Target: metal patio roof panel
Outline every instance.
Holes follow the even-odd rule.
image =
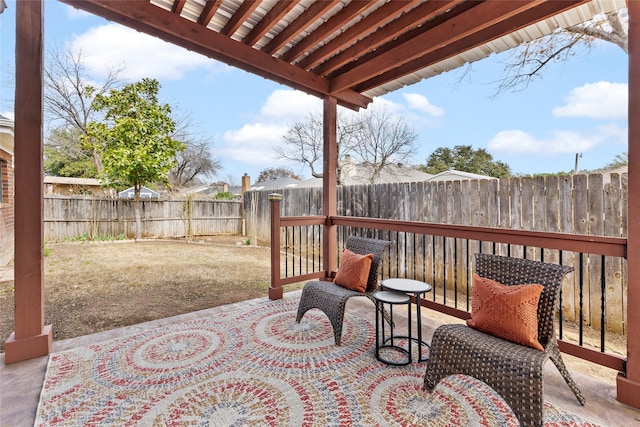
[[[426,0],[404,1],[405,8],[384,0],[320,0],[146,0],[130,1],[88,0],[61,0],[72,6],[123,24],[244,70],[317,96],[334,95],[341,105],[354,109],[366,107],[372,98],[453,69],[551,33],[560,27],[576,25],[602,13],[627,7],[625,0],[539,0],[517,1],[491,0]]]
[[[405,76],[362,93],[370,97],[380,96],[413,84],[421,80],[429,78],[490,56],[491,54],[503,52],[530,41],[535,40],[552,33],[560,28],[565,28],[585,22],[598,15],[626,8],[625,0],[595,0],[560,14],[536,23],[486,43],[480,46],[461,52],[454,56],[444,59],[437,63]]]

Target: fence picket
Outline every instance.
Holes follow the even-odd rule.
[[[601,328],[601,310],[599,309],[603,295],[600,283],[603,267],[600,255],[589,255],[588,274],[589,275],[588,304],[585,303],[585,319],[588,325],[597,328]],[[589,234],[594,235],[604,235],[603,213],[604,209],[603,190],[603,179],[601,174],[590,174],[588,177],[588,206]]]
[[[81,237],[92,238],[99,236],[116,236],[123,235],[130,238],[135,237],[135,222],[133,212],[133,200],[68,196],[45,195],[44,200],[44,229],[45,241],[57,242]],[[197,200],[192,201],[192,207],[185,211],[185,200],[144,200],[141,205],[142,221],[142,236],[147,238],[172,237],[189,237],[189,227],[194,235],[241,234],[242,206],[240,202],[227,201]]]

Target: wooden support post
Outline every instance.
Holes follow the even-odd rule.
[[[281,202],[284,196],[274,193],[268,195],[268,199],[270,202],[271,212],[271,284],[269,290],[269,298],[273,300],[278,299],[282,299],[283,295],[283,289],[280,283],[281,270],[280,269],[280,248],[281,244],[280,239],[280,216]]]
[[[640,119],[640,2],[634,1],[628,1],[629,29],[628,33],[629,51],[628,91],[629,95],[628,118],[628,229],[627,252],[628,285],[627,316],[627,356],[626,373],[619,373],[617,379],[617,400],[633,407],[640,409],[640,310],[633,309],[640,306]]]
[[[46,355],[50,352],[52,341],[52,327],[44,325],[43,239],[44,235],[43,213],[43,29],[43,0],[16,1],[16,79],[15,112],[15,254],[14,331],[5,343],[5,364]]]
[[[337,139],[337,99],[329,96],[324,98],[323,107],[323,214],[328,220],[323,229],[323,269],[330,275],[337,270],[337,230],[336,226],[332,224],[330,218],[337,215],[337,166],[338,162]]]

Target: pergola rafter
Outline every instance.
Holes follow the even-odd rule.
[[[394,2],[387,3],[351,27],[340,34],[340,36],[323,45],[301,60],[297,65],[304,69],[308,70],[328,58],[333,56],[335,52],[351,45],[357,45],[359,39],[366,35],[375,34],[382,24],[386,26],[388,22],[396,20],[397,16],[415,7],[417,0],[412,1]],[[413,12],[405,16],[414,16]],[[359,45],[359,50],[363,47]]]
[[[372,73],[368,70],[376,70],[377,74],[391,73],[389,80],[394,80],[421,69],[425,67],[417,59],[432,54],[434,58],[434,63],[446,59],[440,51],[449,45],[463,39],[469,40],[467,46],[477,46],[509,33],[533,22],[537,22],[557,13],[557,6],[543,0],[520,2],[519,7],[515,7],[509,2],[480,2],[464,12],[423,32],[419,32],[406,41],[383,53],[361,62],[358,66],[331,79],[332,90],[340,90],[350,87],[356,87],[361,83],[370,79]],[[583,2],[583,0],[563,2],[572,7]],[[501,28],[509,28],[503,31],[483,31],[496,28],[500,24]],[[475,22],[475,16],[484,16],[482,22]],[[513,27],[511,22],[517,20],[523,24]]]
[[[206,4],[199,16],[198,23],[206,27],[209,23],[222,3],[222,0],[207,0]],[[172,8],[172,12],[179,15],[184,7],[185,0],[180,0],[176,2]],[[179,4],[179,7],[175,7]]]
[[[311,24],[319,20],[322,15],[326,13],[340,3],[340,0],[328,0],[320,2],[315,2],[309,7],[283,30],[276,36],[262,49],[264,53],[272,54],[276,52],[291,41],[302,32],[308,28]]]
[[[410,13],[406,13],[398,18],[379,28],[368,36],[328,59],[313,70],[317,74],[322,75],[326,75],[353,61],[353,58],[362,58],[367,54],[371,55],[371,52],[382,52],[380,49],[385,45],[387,51],[394,44],[386,44],[395,40],[397,44],[409,36],[413,33],[414,29],[428,24],[426,22],[435,22],[439,21],[439,16],[458,2],[457,0],[450,0],[448,1],[430,2],[422,3],[414,10]],[[463,11],[472,4],[460,6],[458,9]]]

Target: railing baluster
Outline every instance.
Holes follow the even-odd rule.
[[[417,279],[416,274],[416,270],[417,264],[416,259],[417,261],[417,255],[416,238],[416,234],[412,232],[413,247],[412,245],[413,261],[413,277],[411,277],[415,280]]]
[[[404,277],[407,277],[408,273],[407,269],[408,267],[408,256],[407,237],[408,237],[406,232],[404,232],[403,235],[403,255],[404,273]]]
[[[285,277],[289,277],[288,268],[288,259],[289,237],[288,228],[290,227],[285,227],[284,230],[284,240],[283,238],[285,245]]]
[[[562,340],[563,338],[563,330],[564,316],[562,306],[563,308],[563,288],[561,285],[559,293],[559,312],[558,331],[559,339]],[[563,260],[563,252],[561,249],[559,252],[559,263],[560,265],[564,265]]]
[[[442,237],[442,245],[443,261],[443,265],[444,269],[442,273],[443,283],[443,304],[447,305],[447,297],[446,299],[447,293],[447,257],[446,255],[447,239],[446,237]]]
[[[426,271],[427,261],[427,236],[423,234],[422,236],[421,249],[422,270],[420,274],[421,274],[421,280],[427,282],[429,282]]]
[[[458,239],[454,237],[453,242],[454,247],[453,250],[453,257],[454,257],[452,265],[453,265],[453,272],[454,278],[453,276],[454,290],[454,307],[458,309],[458,297],[459,299],[458,290],[458,268],[457,270],[458,252],[457,247]]]
[[[601,312],[600,333],[600,351],[603,352],[605,351],[605,344],[606,322],[605,312],[606,302],[606,287],[605,256],[601,254],[601,266],[600,270],[601,274],[600,278],[601,286],[601,304],[600,308]]]
[[[583,332],[584,318],[583,307],[584,303],[583,290],[584,276],[583,265],[584,267],[583,259],[583,255],[581,252],[579,255],[579,345],[582,346],[583,344]]]

